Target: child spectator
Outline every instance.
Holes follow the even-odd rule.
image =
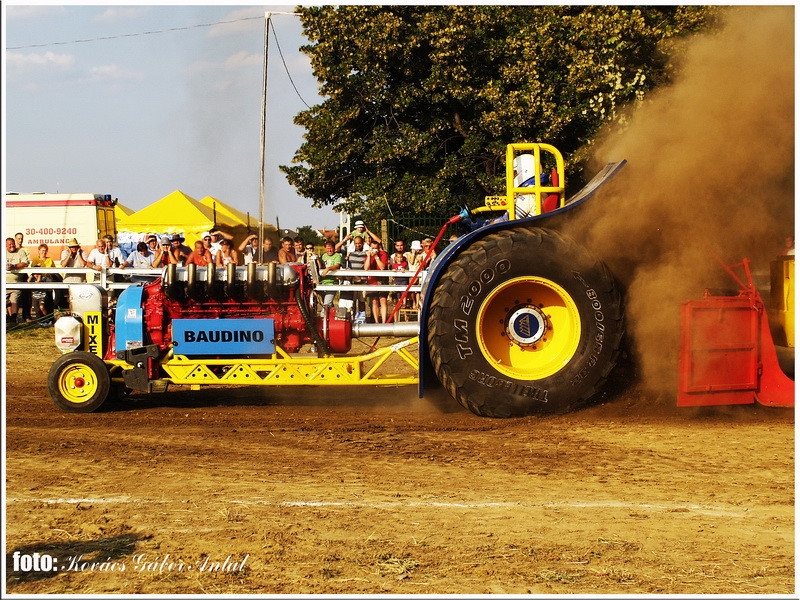
[[[329,240],[325,244],[325,251],[321,257],[323,267],[320,273],[320,284],[324,285],[337,283],[338,279],[330,274],[340,269],[342,264],[342,257],[340,253],[335,252],[335,243]],[[333,306],[335,292],[330,291],[326,291],[323,301],[323,306]]]
[[[44,317],[52,312],[54,304],[54,297],[52,293],[48,293],[48,290],[40,289],[32,291],[33,303],[32,310],[36,311],[36,317]],[[49,247],[45,244],[38,245],[38,256],[32,259],[30,265],[32,267],[54,268],[55,264],[52,258],[48,257]],[[39,282],[48,282],[53,281],[53,275],[34,275],[33,280]]]

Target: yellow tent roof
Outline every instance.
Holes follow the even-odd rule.
[[[212,211],[197,200],[177,190],[140,210],[126,217],[121,228],[128,231],[144,233],[153,231],[167,233],[182,233],[187,234],[191,232],[199,233],[214,228]]]
[[[248,215],[229,205],[211,196],[207,196],[199,202],[212,210],[212,215],[215,210],[217,218],[224,217],[237,221],[235,224],[248,225]],[[251,227],[255,227],[258,221],[256,216],[255,218],[251,215],[249,218],[249,223]]]

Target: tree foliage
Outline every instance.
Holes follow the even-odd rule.
[[[303,239],[305,243],[311,243],[318,246],[324,243],[325,239],[310,225],[305,225],[297,228],[296,231],[297,235]]]
[[[302,49],[309,55],[325,101],[297,115],[295,121],[306,129],[305,141],[295,154],[294,165],[281,167],[301,195],[311,198],[316,206],[338,203],[347,211],[376,216],[391,211],[450,214],[459,196],[475,207],[485,194],[502,192],[505,145],[514,141],[545,141],[558,147],[568,160],[568,182],[579,173],[580,148],[585,148],[602,124],[623,119],[621,107],[637,100],[670,77],[668,45],[682,34],[702,29],[716,10],[706,6],[675,7],[571,6],[324,6],[301,8],[304,31],[311,43]]]

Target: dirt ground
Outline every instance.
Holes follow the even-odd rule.
[[[674,398],[654,398],[632,388],[585,410],[555,417],[496,420],[475,417],[437,390],[421,401],[413,388],[254,388],[179,390],[160,395],[135,395],[112,411],[87,415],[62,414],[47,396],[46,370],[57,355],[49,331],[7,335],[6,425],[6,591],[21,594],[331,593],[456,594],[794,594],[794,411],[753,406],[698,410],[673,408]],[[43,554],[56,560],[51,571],[21,568]]]

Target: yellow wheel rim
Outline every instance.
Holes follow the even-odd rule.
[[[60,372],[58,379],[58,388],[62,397],[69,402],[77,404],[83,403],[90,400],[98,389],[98,380],[96,374],[89,366],[82,364],[75,364],[69,366]]]
[[[547,279],[535,277],[520,277],[508,281],[492,291],[480,306],[477,317],[477,340],[483,355],[496,370],[512,378],[523,380],[536,380],[545,378],[559,371],[569,362],[577,350],[581,334],[580,318],[576,304],[571,297],[561,286]]]

